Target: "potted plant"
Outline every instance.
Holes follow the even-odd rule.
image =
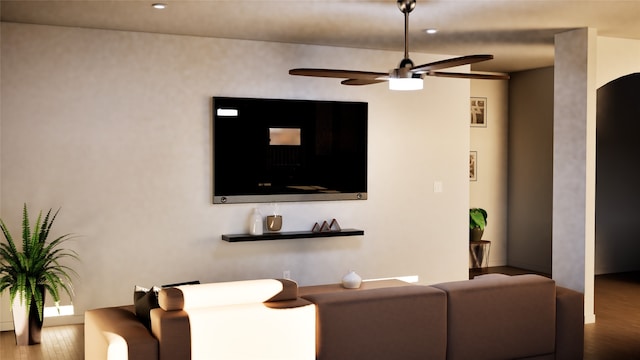
[[[18,249],[14,240],[4,221],[0,218],[0,228],[7,242],[0,243],[0,292],[8,288],[12,307],[17,345],[28,345],[40,343],[40,331],[42,327],[45,291],[51,295],[58,307],[61,291],[65,292],[71,297],[72,291],[70,274],[77,275],[74,270],[63,264],[62,260],[66,258],[78,259],[77,252],[60,247],[71,238],[71,234],[62,235],[49,242],[47,240],[51,228],[59,210],[52,214],[50,209],[42,220],[42,210],[31,230],[27,207],[24,203],[22,223],[22,248]]]
[[[477,241],[481,240],[484,230],[484,229],[487,224],[487,213],[485,209],[479,208],[471,208],[469,211],[470,219],[470,223],[469,227],[470,231],[470,241]]]

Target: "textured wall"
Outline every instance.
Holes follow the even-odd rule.
[[[281,276],[286,269],[303,285],[336,282],[351,268],[366,278],[417,275],[426,283],[467,278],[468,252],[467,212],[469,199],[468,170],[469,132],[469,80],[428,78],[423,91],[410,93],[391,92],[383,85],[344,87],[335,80],[288,76],[289,67],[332,67],[384,71],[396,65],[402,53],[137,33],[2,23],[2,90],[1,215],[10,226],[17,230],[23,201],[33,209],[62,207],[55,230],[82,235],[72,246],[81,254],[75,301],[77,315],[90,308],[131,303],[133,285],[151,285],[197,279],[205,282]],[[220,240],[221,233],[244,233],[253,204],[221,205],[211,204],[211,99],[214,95],[367,101],[369,105],[369,200],[280,204],[285,231],[310,229],[314,222],[336,217],[342,226],[365,229],[365,236],[244,243],[227,243]],[[437,59],[443,56],[413,55],[416,64]],[[443,193],[433,193],[433,181],[443,182]]]
[[[596,46],[597,34],[594,29],[580,29],[559,34],[555,36],[556,48],[554,74],[554,109],[553,196],[553,249],[552,271],[554,280],[561,285],[581,291],[585,294],[585,315],[588,323],[594,320],[593,309],[594,259],[595,241],[595,182],[596,110]]]

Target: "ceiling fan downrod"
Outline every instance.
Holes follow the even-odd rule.
[[[409,58],[408,38],[409,20],[409,13],[415,8],[416,4],[416,0],[397,0],[397,5],[400,10],[404,15],[404,58],[399,67],[401,68],[406,66],[413,67],[413,62]]]

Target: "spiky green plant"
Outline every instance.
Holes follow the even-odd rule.
[[[33,227],[31,230],[27,207],[24,203],[22,225],[22,251],[18,250],[11,234],[3,220],[0,218],[0,227],[8,243],[0,243],[0,292],[8,288],[12,305],[19,293],[21,304],[25,304],[27,309],[30,309],[32,301],[35,301],[40,320],[43,318],[44,294],[39,288],[43,289],[52,296],[57,307],[59,303],[61,290],[72,296],[71,275],[78,275],[75,271],[61,262],[65,258],[79,259],[76,251],[60,248],[61,245],[72,238],[72,234],[65,234],[47,243],[50,230],[60,209],[58,209],[52,216],[50,208],[43,220],[41,210]]]

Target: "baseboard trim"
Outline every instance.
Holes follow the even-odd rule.
[[[49,317],[44,319],[43,327],[67,325],[82,324],[84,323],[84,315],[69,315],[67,316],[63,316]]]
[[[67,325],[84,324],[84,315],[67,315],[69,316],[64,316],[48,317],[44,319],[43,327],[58,326]],[[0,323],[0,331],[14,331],[13,321],[5,321]]]

